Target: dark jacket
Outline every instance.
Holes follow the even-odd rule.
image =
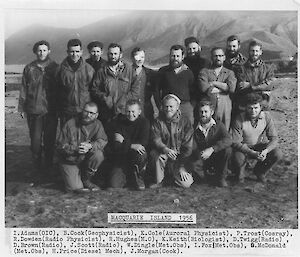
[[[122,135],[124,137],[124,141],[122,143],[115,141],[112,142],[112,148],[113,152],[117,154],[121,153],[126,154],[130,149],[131,144],[140,144],[144,146],[145,147],[147,147],[149,141],[150,127],[149,121],[145,118],[141,116],[139,117],[134,121],[129,121],[125,115],[119,115],[116,120],[115,124],[114,125],[114,133],[118,133]]]
[[[138,87],[139,89],[139,98],[141,101],[142,110],[145,117],[149,120],[153,120],[154,109],[151,100],[152,96],[154,96],[155,92],[155,84],[156,72],[154,70],[147,68],[143,66],[142,71],[137,75],[134,74],[133,79],[133,87]]]
[[[59,95],[59,106],[61,114],[67,114],[74,115],[80,112],[86,103],[90,101],[90,94],[89,90],[92,80],[94,73],[94,69],[87,63],[84,60],[80,59],[80,64],[79,68],[75,71],[71,68],[66,58],[61,64],[59,68],[57,76]]]
[[[223,65],[228,69],[232,70],[233,71],[235,75],[240,72],[241,72],[241,67],[246,63],[247,59],[245,56],[240,53],[236,54],[238,55],[230,59],[228,52],[226,52],[226,58]]]
[[[57,142],[57,149],[60,158],[63,163],[77,164],[84,160],[85,156],[84,154],[78,154],[78,148],[80,143],[88,141],[92,144],[93,148],[89,151],[103,151],[103,150],[107,143],[107,137],[101,122],[99,120],[95,120],[93,123],[86,125],[81,124],[79,116],[78,118],[73,118],[66,122],[62,129]]]
[[[133,84],[133,78],[132,67],[127,63],[120,61],[117,73],[115,75],[108,65],[97,71],[93,80],[91,89],[91,93],[93,100],[98,104],[99,110],[99,115],[101,120],[106,121],[111,119],[120,113],[125,114],[125,107],[127,100],[132,98],[139,99],[139,89],[138,85]]]
[[[212,147],[214,150],[214,152],[218,152],[227,148],[231,146],[232,142],[230,135],[227,131],[223,123],[219,121],[216,121],[216,124],[211,127],[208,132],[208,134],[206,138],[200,129],[196,127],[194,131],[194,146],[198,151],[196,152],[200,152],[207,148]]]
[[[107,65],[107,61],[102,58],[101,57],[99,61],[95,61],[91,58],[87,58],[89,59],[86,59],[86,62],[92,66],[94,69],[96,73],[98,70],[106,65]]]
[[[162,112],[159,117],[155,120],[151,130],[152,134],[151,135],[151,140],[157,150],[161,153],[165,153],[165,149],[168,148],[175,150],[179,152],[178,161],[183,160],[191,154],[193,145],[193,131],[191,123],[185,116],[182,116],[180,111],[178,111],[173,118],[168,122]]]
[[[271,91],[272,87],[271,83],[274,77],[274,72],[273,65],[267,65],[264,61],[260,60],[258,60],[255,64],[251,64],[249,60],[241,67],[241,71],[237,73],[237,86],[236,93],[239,95],[243,96],[247,94],[255,91],[260,93],[264,91]],[[246,81],[250,83],[250,87],[243,90],[239,90],[239,83],[243,81]]]
[[[49,58],[44,69],[39,66],[36,60],[25,66],[23,73],[22,82],[22,86],[20,91],[19,104],[18,108],[20,112],[24,112],[32,114],[44,114],[49,112],[51,113],[56,112],[57,104],[57,84],[55,79],[55,75],[57,70],[58,64],[50,59]]]

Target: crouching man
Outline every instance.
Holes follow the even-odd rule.
[[[92,191],[98,191],[99,187],[91,182],[91,179],[104,159],[103,150],[107,142],[107,137],[102,126],[101,122],[97,119],[98,115],[98,109],[96,103],[90,102],[85,104],[83,109],[79,116],[71,119],[64,125],[59,136],[57,149],[59,154],[60,160],[59,165],[65,184],[65,188],[67,192],[73,191],[75,192],[82,193]]]
[[[261,95],[257,93],[249,93],[246,97],[246,111],[238,116],[233,123],[231,130],[232,135],[234,152],[233,155],[233,168],[236,175],[240,182],[244,182],[245,174],[245,168],[247,163],[247,159],[253,159],[257,161],[253,171],[256,176],[258,181],[264,183],[266,182],[266,174],[275,163],[282,158],[282,152],[277,148],[278,136],[270,113],[266,111],[262,111],[261,102],[262,104],[263,99]]]
[[[214,113],[213,104],[207,99],[202,99],[198,105],[197,116],[196,120],[198,121],[194,131],[194,144],[195,148],[192,155],[193,162],[197,163],[201,168],[204,172],[207,179],[212,179],[215,184],[221,187],[226,187],[227,185],[226,179],[227,171],[227,166],[231,153],[231,147],[232,141],[230,135],[227,130],[224,124],[220,121],[216,121],[212,118]]]
[[[169,94],[164,97],[162,102],[163,106],[163,111],[155,121],[152,127],[152,135],[151,141],[154,147],[150,154],[149,167],[149,171],[151,172],[155,171],[155,184],[150,185],[150,188],[157,188],[161,186],[167,171],[177,185],[187,188],[190,187],[193,182],[193,177],[185,168],[185,163],[192,151],[193,141],[192,133],[193,133],[191,122],[188,118],[182,115],[179,109],[181,100],[175,95]]]
[[[113,126],[114,128],[113,136],[114,134],[113,142],[110,144],[112,152],[109,157],[112,169],[109,175],[110,181],[110,186],[114,188],[121,188],[125,186],[125,184],[130,185],[139,190],[145,190],[144,178],[143,180],[147,161],[147,155],[146,148],[148,144],[149,138],[150,125],[148,120],[141,116],[142,108],[139,100],[132,99],[127,101],[125,111],[127,115],[119,114]]]

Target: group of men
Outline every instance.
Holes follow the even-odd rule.
[[[278,138],[274,123],[267,109],[272,87],[273,70],[261,60],[262,45],[255,41],[250,42],[248,60],[240,52],[240,39],[235,35],[228,37],[226,51],[219,47],[212,48],[210,61],[200,56],[201,47],[196,37],[190,37],[185,40],[185,48],[180,45],[174,45],[170,48],[169,63],[157,71],[144,67],[145,51],[137,46],[131,51],[132,65],[122,59],[123,51],[119,44],[111,43],[108,47],[106,61],[102,58],[103,44],[97,40],[88,44],[90,59],[82,60],[83,49],[80,39],[70,39],[67,44],[67,56],[60,65],[50,59],[50,45],[45,39],[34,44],[33,51],[37,58],[24,68],[19,107],[22,117],[27,117],[31,143],[31,149],[36,171],[40,171],[44,165],[49,168],[53,163],[54,152],[57,152],[60,170],[65,183],[66,191],[82,192],[99,191],[99,187],[92,179],[97,172],[105,174],[106,186],[111,187],[132,186],[139,190],[145,189],[145,179],[150,188],[157,188],[169,182],[185,188],[189,187],[195,180],[204,177],[221,187],[226,187],[229,167],[236,180],[243,183],[248,159],[255,159],[257,163],[253,170],[259,182],[266,182],[266,174],[281,157],[281,153],[277,146]],[[60,125],[57,138],[58,120]]]

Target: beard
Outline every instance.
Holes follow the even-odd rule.
[[[208,124],[210,121],[212,117],[211,115],[210,117],[204,118],[205,117],[201,118],[200,119],[200,123],[203,125]]]
[[[223,66],[223,63],[219,61],[213,63],[213,67],[214,67],[218,68]]]
[[[238,56],[239,52],[238,51],[234,51],[226,50],[226,53],[225,54],[227,58],[233,58],[237,56]]]
[[[187,58],[190,59],[197,59],[200,55],[200,51],[198,51],[192,54],[187,54]]]
[[[181,67],[183,63],[181,60],[180,62],[174,61],[170,61],[170,65],[175,69],[180,67],[180,65]]]

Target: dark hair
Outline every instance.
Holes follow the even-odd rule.
[[[139,47],[136,47],[132,49],[131,53],[131,57],[134,57],[135,53],[142,51],[145,52],[144,49],[143,49]]]
[[[210,99],[208,98],[205,98],[201,99],[198,103],[197,107],[198,107],[197,109],[199,110],[201,107],[206,106],[208,106],[212,109],[210,110],[214,110],[214,106]]]
[[[211,54],[211,55],[217,50],[222,50],[223,52],[224,53],[225,53],[224,49],[221,47],[213,47],[210,52]]]
[[[248,49],[249,51],[251,47],[257,46],[261,47],[259,48],[262,49],[262,44],[257,41],[254,40],[250,42],[249,45]]]
[[[108,47],[108,49],[112,48],[116,48],[116,47],[120,49],[120,52],[122,52],[122,48],[121,45],[120,45],[116,43],[110,43]]]
[[[87,46],[87,48],[89,51],[94,47],[98,47],[102,49],[103,49],[103,43],[99,41],[94,41],[90,42]]]
[[[251,105],[255,104],[260,103],[263,101],[263,97],[258,93],[252,92],[253,93],[248,93],[245,97],[246,106],[247,105]]]
[[[99,110],[98,111],[98,106],[95,102],[89,101],[91,102],[87,102],[84,106],[84,107],[87,106],[92,107],[96,107],[97,109],[97,113]]]
[[[37,42],[34,44],[32,51],[33,49],[33,53],[36,53],[37,50],[40,45],[46,45],[48,47],[48,51],[50,49],[50,45],[49,42],[45,41],[46,40],[42,40]]]
[[[141,107],[141,103],[140,99],[130,99],[126,102],[126,106],[138,105],[140,109]]]
[[[189,37],[185,39],[184,42],[184,43],[186,47],[191,43],[195,43],[199,44],[199,41],[194,37]]]
[[[183,55],[185,51],[183,46],[181,45],[172,45],[170,49],[170,53],[172,50],[181,50]]]
[[[232,35],[227,38],[227,42],[229,42],[237,40],[238,42],[238,44],[240,44],[240,40],[238,36],[236,35]]]
[[[67,44],[67,48],[69,49],[71,47],[76,46],[80,46],[81,49],[82,45],[82,44],[80,40],[78,39],[70,39]]]

